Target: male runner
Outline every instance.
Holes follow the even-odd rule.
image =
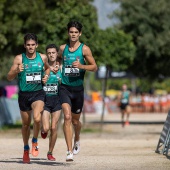
[[[59,119],[61,111],[61,105],[58,93],[59,91],[59,87],[61,80],[61,73],[60,68],[56,73],[53,71],[50,72],[49,78],[44,87],[44,91],[46,92],[45,103],[44,111],[42,115],[42,128],[43,126],[41,133],[42,138],[46,139],[49,130],[50,130],[49,143],[49,150],[47,154],[47,159],[53,161],[55,161],[56,160],[52,153],[57,139],[57,126]],[[58,50],[55,44],[48,44],[46,48],[46,52],[48,57],[48,61],[51,68],[55,68],[55,67],[59,68],[59,63],[57,63]]]
[[[124,128],[124,125],[129,125],[129,118],[131,110],[130,103],[129,105],[130,97],[130,92],[127,88],[127,85],[125,84],[122,85],[122,90],[120,98],[120,105],[122,120],[122,125]],[[126,113],[126,120],[124,123],[124,119]]]
[[[59,93],[63,111],[64,113],[64,123],[63,128],[66,142],[67,146],[67,154],[66,161],[73,161],[73,154],[77,154],[80,150],[80,138],[81,122],[79,121],[83,106],[84,98],[84,89],[83,84],[85,71],[95,71],[97,70],[97,66],[95,61],[92,55],[90,48],[84,44],[79,41],[79,39],[82,33],[82,24],[76,21],[72,21],[67,24],[68,35],[69,37],[69,43],[67,44],[61,45],[59,51],[59,57],[62,58],[62,81]],[[72,125],[73,124],[75,134],[74,141],[74,146],[72,146],[72,138],[73,134]]]
[[[31,119],[31,115],[33,114],[33,127],[32,150],[32,154],[33,156],[37,156],[39,152],[38,145],[38,140],[37,140],[40,128],[41,114],[43,110],[44,104],[45,93],[43,89],[43,83],[46,83],[47,80],[50,72],[50,69],[46,55],[36,52],[36,48],[38,47],[38,39],[36,35],[32,33],[27,33],[24,37],[24,46],[26,50],[26,52],[18,55],[14,58],[13,64],[9,72],[8,73],[7,78],[9,81],[13,80],[18,74],[19,94],[18,102],[19,104],[20,112],[22,120],[22,134],[24,146],[23,163],[30,163],[29,150],[30,149],[29,144],[30,129]],[[44,76],[44,72],[45,70],[45,74]]]

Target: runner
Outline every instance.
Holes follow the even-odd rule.
[[[32,155],[36,157],[36,155],[37,157],[39,152],[38,145],[38,137],[40,126],[41,117],[41,113],[43,112],[45,93],[43,89],[43,83],[46,83],[47,80],[50,72],[50,69],[46,55],[36,52],[36,48],[38,47],[38,39],[36,35],[32,33],[27,33],[24,37],[24,46],[26,50],[26,52],[18,55],[14,58],[13,64],[9,72],[8,71],[7,79],[10,81],[14,79],[18,74],[19,92],[19,96],[18,100],[22,122],[22,134],[24,146],[23,163],[30,163],[29,150],[30,150],[29,143],[30,132],[31,118],[33,112],[33,127],[32,150]],[[44,72],[45,70],[45,74],[44,76]]]
[[[73,161],[73,154],[77,154],[80,150],[80,138],[81,122],[79,121],[82,110],[84,99],[84,89],[83,84],[85,71],[95,71],[97,70],[97,66],[91,52],[90,48],[79,41],[79,37],[81,36],[82,32],[82,24],[76,21],[72,21],[67,24],[68,35],[69,37],[69,43],[60,46],[59,55],[60,58],[62,58],[62,82],[59,94],[64,114],[64,124],[63,128],[66,142],[67,146],[67,154],[66,161]],[[72,146],[72,138],[73,134],[72,125],[73,124],[75,134],[74,139],[74,146]]]
[[[44,91],[46,92],[45,104],[44,111],[42,115],[42,127],[41,136],[44,140],[46,138],[49,130],[50,130],[49,143],[49,150],[47,154],[47,158],[48,160],[55,161],[56,160],[52,153],[57,139],[57,126],[59,119],[61,111],[61,104],[59,98],[58,92],[59,88],[59,85],[61,81],[61,75],[60,68],[55,74],[54,71],[51,71],[49,77],[49,78],[44,87]],[[50,67],[53,68],[59,68],[59,63],[56,61],[58,53],[58,50],[55,44],[50,44],[46,46],[46,51],[48,58]]]
[[[124,84],[123,83],[122,90],[120,97],[120,106],[122,118],[122,127],[124,127],[124,125],[129,125],[129,118],[131,110],[131,106],[129,104],[130,96],[130,92],[131,91],[127,90],[127,86],[128,85]],[[126,115],[126,121],[124,121],[125,113]]]

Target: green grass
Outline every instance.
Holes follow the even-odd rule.
[[[16,124],[12,124],[4,125],[0,128],[0,130],[4,130],[17,129],[21,129],[22,127],[22,123],[20,122],[16,122]],[[32,125],[31,123],[31,127],[32,129]]]
[[[93,133],[100,132],[100,130],[99,129],[91,128],[83,128],[85,129],[81,129],[81,133]]]

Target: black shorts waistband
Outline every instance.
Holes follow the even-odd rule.
[[[40,90],[34,91],[21,91],[20,89],[19,93],[22,94],[35,93],[37,93],[45,90],[41,89]]]
[[[70,86],[63,84],[61,84],[60,87],[64,87],[70,91],[76,91],[74,92],[79,91],[80,91],[84,90],[84,86],[83,85],[77,86]]]

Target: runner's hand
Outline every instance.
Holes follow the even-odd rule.
[[[51,71],[54,71],[52,72],[57,73],[59,69],[59,66],[57,65],[54,67],[50,66]]]
[[[24,64],[22,63],[23,64],[18,64],[18,65],[15,71],[16,71],[17,74],[23,71],[24,69]]]
[[[48,79],[48,75],[45,75],[42,79],[43,84],[45,84],[46,83]]]
[[[79,59],[75,59],[77,60],[73,62],[72,65],[74,68],[78,68],[81,69],[82,67],[82,65],[79,61]]]

